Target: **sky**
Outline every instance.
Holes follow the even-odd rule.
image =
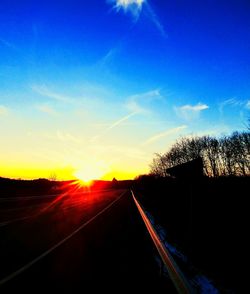
[[[1,0],[0,13],[0,176],[15,178],[48,178],[56,175],[58,179],[86,178],[119,179],[131,179],[138,175],[147,173],[154,154],[167,152],[176,139],[182,136],[197,135],[221,136],[236,131],[246,130],[246,124],[250,114],[250,0],[206,0],[200,1],[174,0],[49,0]]]

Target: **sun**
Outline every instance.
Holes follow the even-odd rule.
[[[85,185],[89,185],[95,180],[101,179],[104,175],[105,172],[104,169],[97,165],[93,164],[94,165],[85,166],[76,170],[74,174],[75,177],[79,180]]]

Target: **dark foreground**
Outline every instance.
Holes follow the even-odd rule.
[[[193,285],[196,273],[206,276],[215,285],[216,291],[205,291],[197,293],[247,293],[249,288],[247,273],[249,250],[246,239],[249,229],[249,209],[248,200],[250,177],[209,179],[205,178],[193,182],[168,178],[157,178],[146,176],[127,182],[97,183],[90,191],[80,188],[72,182],[62,183],[43,181],[30,182],[2,180],[0,198],[0,284],[6,277],[10,279],[0,286],[0,293],[40,293],[58,291],[73,293],[79,292],[90,293],[104,292],[113,293],[143,292],[162,293],[175,293],[172,283],[166,275],[164,270],[159,268],[159,257],[134,203],[129,188],[133,189],[137,198],[154,219],[155,226],[159,225],[165,230],[167,243],[176,248],[188,258],[184,263],[174,255],[175,260]],[[43,196],[49,194],[57,194],[53,196]],[[24,269],[31,262],[35,263]],[[19,275],[14,274],[21,269]]]
[[[204,178],[192,181],[184,179],[180,180],[168,178],[155,178],[148,176],[139,178],[135,185],[135,189],[138,198],[151,213],[154,216],[156,223],[160,224],[165,230],[168,242],[187,256],[189,262],[210,280],[211,280],[220,293],[249,293],[248,273],[249,247],[248,236],[250,219],[249,216],[249,199],[250,177],[238,177]]]
[[[155,257],[156,253],[148,233],[134,204],[129,190],[113,189],[111,190],[79,194],[74,192],[69,192],[56,197],[16,198],[12,200],[0,199],[0,258],[1,262],[0,273],[0,281],[9,276],[11,278],[0,286],[0,293],[40,293],[58,291],[73,293],[83,292],[88,293],[106,292],[111,293],[125,293],[137,291],[141,293],[151,291],[158,293],[164,292],[175,293],[172,283],[161,276]],[[86,225],[63,243],[46,254],[41,259],[36,259],[75,231],[85,223]],[[35,263],[15,276],[10,275],[33,261]],[[102,214],[96,215],[104,210]]]

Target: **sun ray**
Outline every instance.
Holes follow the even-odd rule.
[[[78,180],[80,185],[85,186],[91,186],[94,180],[98,180],[102,178],[107,172],[107,168],[103,163],[99,162],[87,162],[89,163],[84,163],[82,167],[77,168],[75,172],[74,171],[74,175]]]

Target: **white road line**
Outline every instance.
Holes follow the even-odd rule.
[[[71,238],[81,230],[92,222],[98,217],[105,212],[110,208],[117,202],[122,198],[127,191],[124,191],[119,197],[89,220],[88,221],[84,223],[78,228],[65,238],[46,251],[42,254],[18,270],[14,272],[8,276],[0,280],[0,286],[11,280],[22,273],[23,272],[28,269],[43,258],[45,257],[64,243]]]

